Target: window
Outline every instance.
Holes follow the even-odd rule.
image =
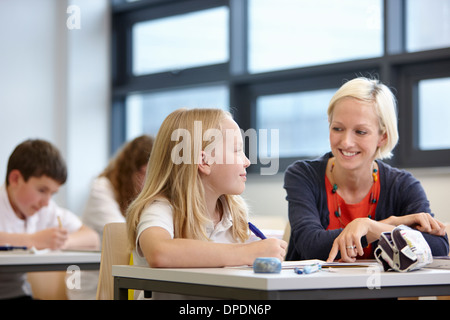
[[[257,129],[279,130],[279,157],[317,156],[321,155],[329,150],[329,146],[328,137],[329,135],[327,113],[328,104],[331,98],[337,89],[330,89],[326,90],[322,90],[292,93],[288,93],[258,97],[256,101],[257,111]]]
[[[450,149],[450,128],[449,124],[450,114],[450,78],[444,78],[440,79],[419,80],[418,87],[418,129],[419,135],[418,144],[420,150],[435,150]]]
[[[400,142],[398,146],[399,155],[397,159],[403,166],[412,167],[435,166],[448,166],[450,157],[450,138],[447,118],[450,114],[450,59],[416,64],[407,64],[398,70],[399,82],[399,89],[402,93],[403,98],[399,102],[399,124]]]
[[[228,61],[228,11],[226,6],[202,11],[136,23],[133,27],[133,74],[137,76],[145,74],[167,71],[176,72],[181,69],[226,62]]]
[[[249,0],[249,71],[253,73],[297,67],[381,56],[383,54],[382,1],[378,0],[346,0],[342,1],[328,0],[319,0],[315,1],[305,0]]]
[[[389,163],[399,167],[448,166],[450,155],[450,130],[445,121],[449,118],[450,46],[450,2],[446,0],[314,0],[112,0],[113,39],[112,44],[113,78],[111,152],[115,151],[125,140],[142,133],[155,134],[166,114],[179,107],[216,107],[229,109],[249,140],[255,132],[267,130],[267,137],[258,137],[258,155],[247,154],[260,163],[252,163],[249,172],[267,164],[267,158],[279,157],[279,173],[295,160],[313,157],[329,151],[329,135],[326,111],[331,96],[347,80],[360,76],[376,78],[394,90],[398,103],[400,141]],[[251,145],[246,151],[254,152]],[[268,143],[260,146],[265,139]]]
[[[450,2],[447,0],[424,1],[420,0],[406,0],[407,30],[407,51],[416,51],[447,47],[450,45]]]
[[[175,90],[168,90],[154,93],[132,94],[127,97],[126,104],[126,116],[127,122],[126,126],[127,130],[125,139],[129,140],[139,135],[143,134],[156,135],[161,124],[167,115],[173,111],[180,108],[220,108],[228,111],[228,89],[224,86],[207,86],[205,87]]]

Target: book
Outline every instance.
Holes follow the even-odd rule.
[[[433,262],[424,267],[426,268],[441,269],[450,269],[450,256],[434,256],[433,258]]]

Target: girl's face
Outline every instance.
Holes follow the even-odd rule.
[[[343,167],[349,169],[354,169],[366,165],[371,165],[375,158],[377,149],[386,143],[387,134],[380,134],[378,117],[372,104],[352,98],[344,98],[339,101],[335,105],[330,126],[330,145],[337,162]]]
[[[26,182],[18,170],[13,170],[10,174],[10,183],[8,187],[10,203],[19,218],[24,219],[31,216],[44,207],[48,205],[51,198],[59,189],[60,184],[51,178],[46,176],[36,177],[30,177]]]
[[[214,162],[210,164],[210,173],[207,179],[208,187],[212,189],[217,195],[228,194],[238,195],[244,191],[246,179],[246,168],[250,166],[250,161],[245,155],[243,148],[243,142],[241,133],[239,128],[235,121],[229,118],[222,121],[222,131],[221,129],[222,143],[217,144],[214,150]],[[204,162],[208,162],[207,158]]]

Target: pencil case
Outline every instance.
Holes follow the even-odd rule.
[[[270,257],[262,257],[260,258],[256,258],[254,261],[253,265],[253,269],[255,273],[280,273],[281,271],[281,262],[279,259]]]
[[[385,271],[390,269],[401,272],[405,272],[419,269],[429,264],[433,261],[431,250],[423,235],[418,231],[404,225],[400,225],[392,230],[392,232],[386,232],[382,233],[375,251],[375,257],[378,262],[382,264]]]

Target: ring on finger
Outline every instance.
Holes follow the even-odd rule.
[[[348,249],[354,249],[357,247],[354,245],[350,245],[345,247]]]

